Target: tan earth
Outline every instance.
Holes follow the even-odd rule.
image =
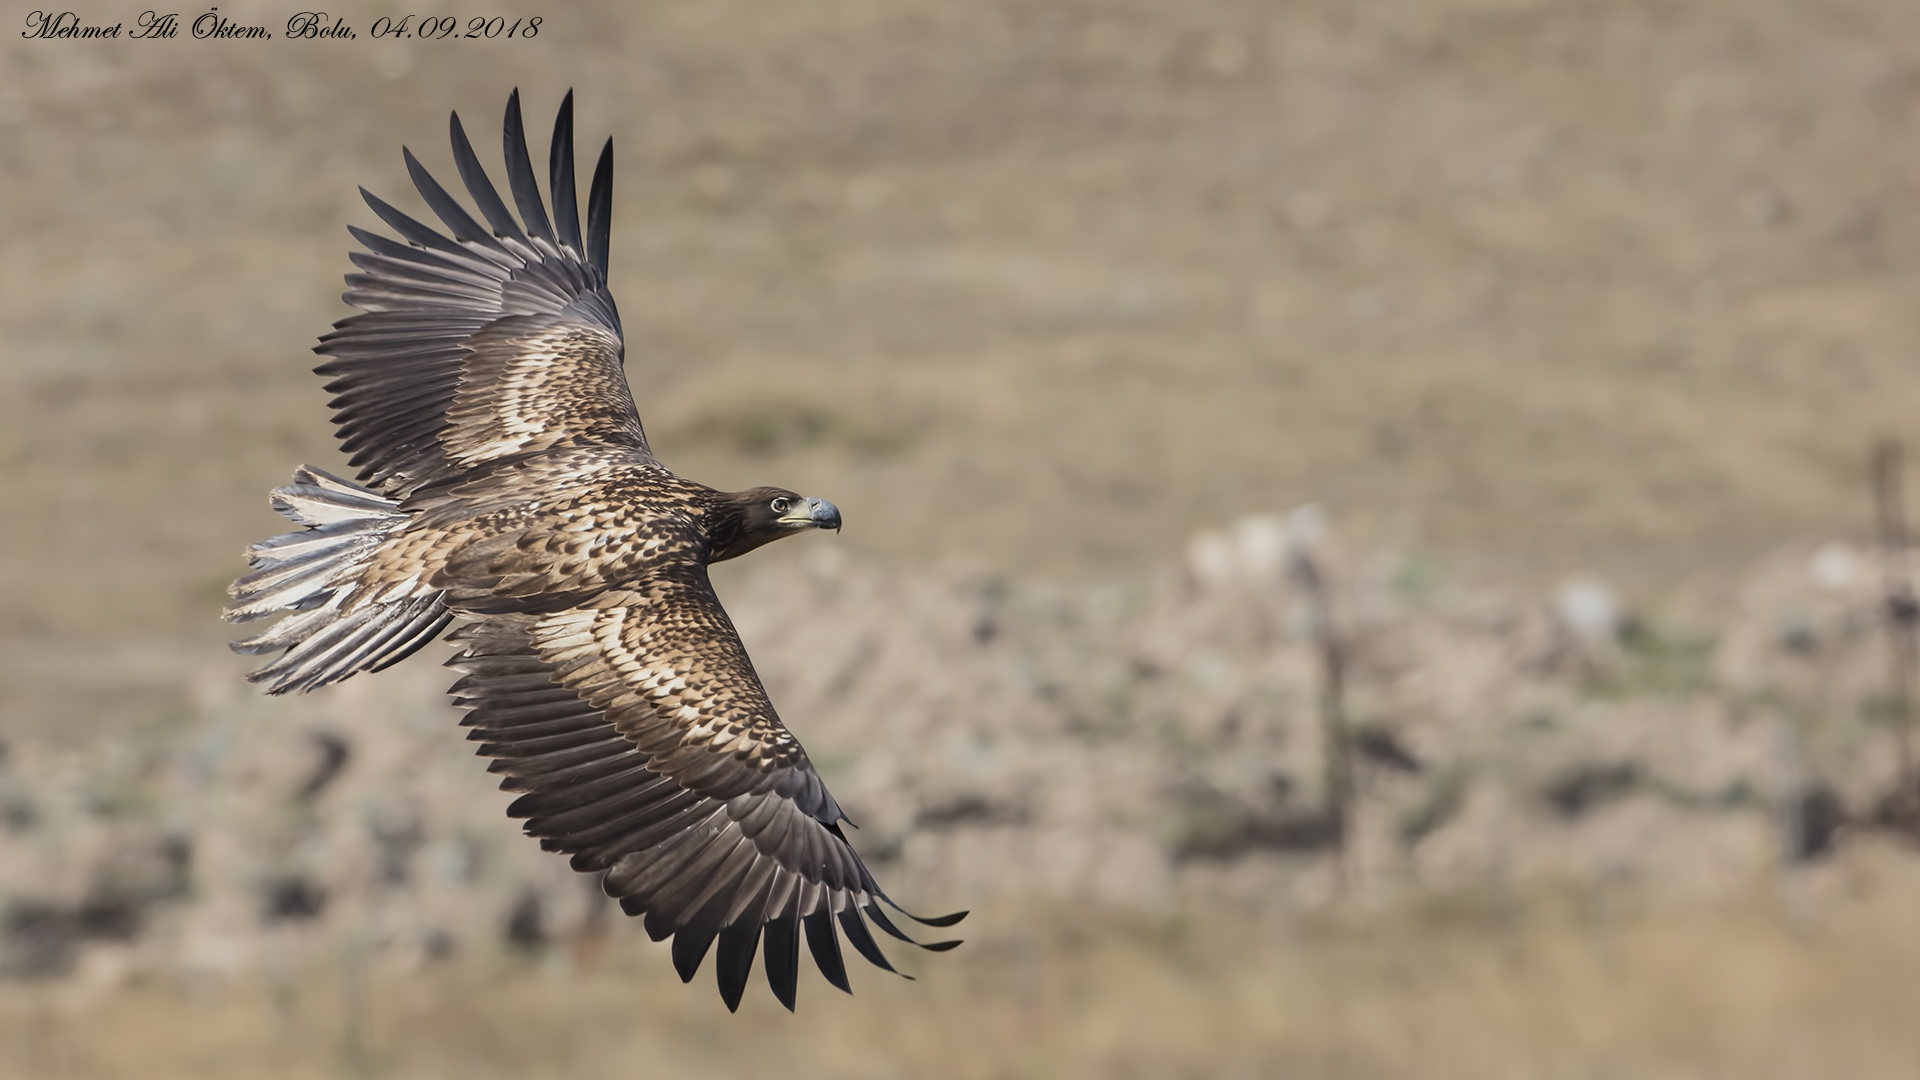
[[[0,1074],[30,1076],[626,1075],[787,1071],[834,1076],[1906,1076],[1915,1057],[1914,859],[1869,822],[1892,774],[1872,560],[1853,547],[1845,582],[1820,545],[1867,536],[1867,446],[1920,412],[1920,7],[1894,0],[1579,3],[1511,0],[770,3],[582,4],[546,12],[533,40],[370,40],[381,6],[338,6],[357,41],[284,41],[285,5],[229,0],[220,14],[274,31],[272,41],[4,41],[0,55],[0,786],[71,814],[0,822],[0,932],[111,879],[160,906],[135,941],[88,941],[53,972],[0,983]],[[458,108],[483,151],[511,87],[540,118],[576,90],[584,157],[610,132],[619,158],[612,279],[630,341],[629,372],[656,450],[680,472],[725,488],[772,481],[835,500],[849,529],[759,554],[720,582],[784,707],[915,902],[979,904],[974,943],[842,1002],[814,980],[789,1020],[756,987],[738,1020],[621,929],[597,960],[576,955],[577,926],[518,960],[497,929],[524,882],[553,889],[457,737],[432,660],[301,703],[246,697],[216,616],[244,545],[276,528],[262,496],[302,461],[338,469],[309,346],[335,317],[359,183],[411,210],[399,144],[451,180],[444,114]],[[1314,658],[1295,595],[1261,566],[1221,573],[1204,532],[1311,501],[1329,508],[1357,642],[1354,717],[1400,739],[1427,769],[1364,786],[1360,880],[1343,893],[1324,851],[1268,851],[1287,814],[1318,799]],[[401,904],[365,883],[396,791],[459,827],[420,842],[500,844],[506,869],[463,892],[458,872]],[[260,852],[316,836],[311,872],[360,899],[290,927],[259,920]],[[1640,619],[1619,642],[1576,647],[1548,611],[1549,588],[1577,570],[1610,582]],[[1826,862],[1778,874],[1779,793],[1826,786],[1848,822]],[[315,809],[292,798],[317,724],[370,746]],[[194,879],[173,881],[167,836],[192,828]],[[446,924],[464,944],[448,959],[406,932]],[[1000,604],[1007,633],[975,642],[980,607]],[[863,678],[819,682],[819,649]],[[133,23],[135,11],[93,6],[83,24]],[[799,595],[835,604],[815,626]],[[0,970],[24,971],[15,932]]]

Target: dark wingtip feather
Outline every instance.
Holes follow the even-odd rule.
[[[890,899],[883,897],[888,905],[901,914],[921,925],[933,928],[945,928],[953,926],[965,919],[970,912],[965,910],[943,916],[929,917],[919,916],[902,908]]]
[[[880,949],[855,908],[849,907],[838,914],[840,924],[849,941],[862,956],[875,966],[892,973],[899,974]]]
[[[541,200],[527,145],[518,88],[510,94],[503,127],[503,151],[510,189],[528,231],[534,236],[558,244]]]
[[[886,916],[878,904],[869,904],[863,910],[866,916],[890,936],[903,942],[931,951],[945,951],[958,945],[959,941],[945,942],[929,944],[916,941],[897,928]]]
[[[449,124],[449,133],[457,169],[470,195],[497,237],[506,237],[526,242],[525,234],[504,204],[473,149],[456,112],[451,112]]]
[[[399,210],[361,186],[360,194],[369,207],[390,227],[411,243],[418,246],[459,255],[462,249],[458,245],[430,227]]]
[[[494,250],[503,250],[496,239],[479,224],[431,175],[408,148],[403,147],[403,158],[410,176],[422,198],[456,238]]]
[[[805,918],[804,923],[808,946],[822,974],[830,984],[851,995],[851,987],[839,946],[838,936],[833,928],[832,913],[823,909]]]
[[[585,246],[581,237],[574,172],[573,116],[573,93],[569,89],[558,111],[550,147],[550,193],[553,204],[554,219],[560,242],[569,246],[576,255],[584,256]]]
[[[657,942],[664,940],[675,933],[675,928],[668,917],[657,909],[648,911],[643,921],[643,927],[652,941]]]
[[[796,993],[800,952],[800,933],[797,918],[789,917],[770,920],[765,924],[763,932],[766,978],[777,1000],[791,1012],[795,1011]]]
[[[715,937],[712,932],[701,932],[691,928],[684,928],[674,935],[671,948],[672,959],[675,969],[683,983],[688,983],[693,979],[709,950]]]
[[[610,228],[612,193],[613,143],[610,137],[605,144],[598,160],[590,187],[587,226],[588,233],[589,261],[601,274],[603,281],[607,278],[610,247]]]
[[[721,995],[730,1012],[736,1012],[750,974],[760,938],[760,928],[752,920],[742,920],[720,931],[716,962],[716,975]]]

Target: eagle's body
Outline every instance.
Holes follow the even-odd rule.
[[[576,870],[605,874],[605,888],[658,939],[672,935],[675,966],[689,979],[717,939],[719,987],[734,1008],[763,938],[769,984],[792,1008],[801,931],[827,979],[847,988],[835,926],[872,962],[887,968],[865,921],[905,940],[879,908],[885,898],[840,831],[844,816],[772,706],[708,579],[706,566],[803,530],[841,526],[833,504],[772,487],[727,494],[676,476],[652,456],[625,376],[619,316],[605,285],[611,202],[611,141],[596,167],[583,237],[573,190],[571,96],[560,110],[548,165],[554,216],[549,222],[526,151],[517,94],[509,101],[503,143],[515,218],[488,179],[455,116],[451,132],[458,171],[489,227],[483,228],[406,153],[411,177],[451,239],[362,191],[369,204],[407,243],[352,229],[362,245],[345,299],[361,310],[320,340],[340,437],[361,484],[305,467],[274,494],[274,508],[307,528],[250,547],[254,571],[234,584],[231,620],[288,616],[236,650],[282,654],[250,677],[274,693],[312,689],[405,659],[462,616],[453,695],[506,788],[526,792],[509,808],[548,849],[570,853]]]

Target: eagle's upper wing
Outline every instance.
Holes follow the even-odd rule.
[[[892,971],[863,920],[907,941],[879,907],[886,899],[842,833],[843,814],[776,713],[701,566],[683,563],[575,608],[544,615],[499,615],[471,624],[451,638],[467,646],[449,664],[467,674],[454,685],[455,696],[505,788],[526,792],[509,809],[547,849],[570,853],[575,870],[605,873],[605,889],[658,940],[673,935],[672,956],[683,981],[690,979],[717,938],[717,978],[728,1008],[736,1007],[763,937],[768,981],[781,1002],[792,1009],[802,930],[824,977],[843,990],[849,988],[834,924],[870,962]],[[956,915],[924,923],[946,927],[961,918]]]
[[[364,312],[339,321],[315,350],[333,358],[315,369],[330,380],[338,436],[362,479],[397,497],[497,458],[565,445],[598,444],[649,450],[622,367],[623,347],[618,314],[606,287],[612,184],[612,140],[601,153],[590,187],[585,238],[581,234],[574,188],[571,93],[560,108],[549,156],[554,215],[550,223],[530,164],[516,90],[508,103],[504,131],[506,174],[519,221],[501,200],[469,143],[456,113],[450,121],[453,150],[461,177],[488,226],[478,223],[406,150],[405,163],[420,194],[452,235],[451,239],[361,189],[368,204],[406,243],[350,228],[367,250],[350,255],[363,272],[349,275],[344,299]]]

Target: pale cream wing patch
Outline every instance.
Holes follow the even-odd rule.
[[[700,567],[687,567],[653,576],[636,587],[607,594],[585,607],[548,616],[535,623],[530,634],[540,658],[554,666],[559,679],[606,713],[618,731],[655,760],[653,767],[703,794],[724,798],[761,789],[774,772],[791,768],[808,771],[801,787],[820,788],[803,750],[778,717],[741,642]]]
[[[634,447],[649,452],[622,365],[621,343],[615,335],[599,325],[542,314],[505,316],[489,324],[470,338],[457,389],[446,413],[448,424],[438,435],[449,459],[462,469],[516,454],[547,450],[565,444],[591,443]]]

